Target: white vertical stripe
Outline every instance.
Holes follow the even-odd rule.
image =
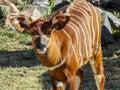
[[[81,7],[79,7],[79,5],[77,6],[73,6],[77,9],[79,9],[77,11],[83,14],[88,22],[87,21],[88,25],[90,31],[90,24],[89,26],[90,22],[90,15],[88,13],[89,10],[90,12],[90,8],[88,11],[88,8],[87,9],[85,5],[81,5]],[[84,7],[87,11],[85,13],[85,11],[82,7]],[[91,33],[89,33],[90,35],[91,38]],[[82,13],[81,11],[82,9]],[[78,4],[78,3],[77,2],[77,4]]]
[[[99,48],[99,43],[98,43],[99,37],[100,35],[99,34],[100,34],[100,30],[99,29],[100,29],[99,24],[100,22],[98,22],[98,12],[97,12],[97,9],[94,8],[91,4],[88,4],[91,5],[92,8],[93,8],[94,11],[95,17],[96,18],[96,22],[94,24],[97,25],[97,30],[95,32],[98,32],[96,34],[97,41],[96,42],[94,41],[96,46],[97,46],[97,49],[95,50],[95,54],[99,54],[101,50],[99,49],[99,51],[98,51],[98,48]],[[98,53],[97,53],[98,52]]]
[[[75,51],[75,49],[72,43],[72,40],[69,34],[63,29],[62,31],[66,34],[70,41],[71,46],[75,55],[76,60],[79,61],[77,59],[77,55]],[[78,61],[78,63],[79,63],[79,62]]]
[[[90,24],[89,26],[90,22],[90,15],[89,17],[88,13],[86,13],[82,8],[78,8],[77,7],[73,8],[74,10],[80,12],[82,15],[83,13],[83,15],[86,19],[87,22],[85,24],[87,25],[85,26],[86,30],[87,36],[89,40],[86,41],[89,42],[88,45],[89,49],[88,47],[89,51],[90,51],[92,47],[91,48],[92,44],[91,46],[92,42],[92,38],[91,35]],[[87,28],[88,25],[88,30]]]
[[[68,8],[67,13],[71,13],[70,21],[71,19],[72,21],[67,24],[69,28],[70,27],[75,33],[76,38],[76,42],[79,42],[79,36],[80,34],[78,33],[82,33],[84,41],[83,39],[83,42],[85,46],[85,54],[87,58],[88,54],[90,56],[92,55],[91,50],[92,52],[92,45],[94,48],[93,44],[94,45],[98,47],[99,47],[98,45],[99,33],[100,32],[99,29],[100,29],[98,19],[98,15],[99,17],[97,10],[89,3],[84,0],[75,0],[77,1],[73,1],[75,2]],[[80,57],[83,56],[82,53],[81,49],[82,49],[81,45],[79,45],[78,44]],[[83,16],[81,17],[78,15],[80,14],[84,15]],[[75,50],[75,46],[74,48],[73,43],[72,46]],[[74,11],[77,13],[76,15],[74,12]],[[68,33],[66,32],[68,35],[70,37]],[[95,51],[97,50],[99,49],[95,49]],[[84,19],[82,18],[84,16]],[[82,24],[79,23],[82,22]],[[94,28],[97,27],[96,29]],[[72,43],[72,41],[70,42]],[[87,21],[84,21],[85,20]],[[81,63],[82,65],[82,62]]]
[[[79,30],[78,26],[77,26],[71,22],[71,23],[68,24],[69,27],[74,26],[72,29],[72,30],[75,29],[74,32],[78,34],[77,35],[81,33],[77,31],[79,31]],[[79,46],[81,45],[80,41],[77,40],[76,45],[77,43],[77,47],[79,47],[79,50],[76,50],[76,53],[77,51],[82,59],[81,48]],[[70,24],[71,24],[71,25],[70,26]],[[81,61],[82,61],[82,60],[81,59]]]
[[[91,37],[90,35],[91,39],[91,42],[93,46],[94,44],[95,34],[94,30],[95,32],[93,24],[93,14],[91,10],[90,12],[91,8],[85,3],[82,3],[85,5],[82,5],[83,7],[87,9],[90,13],[91,15],[92,13],[92,18],[89,19],[91,20],[90,23],[92,22],[92,26],[88,25],[90,26],[91,33]],[[92,29],[91,30],[91,28],[92,28]]]
[[[90,37],[94,37],[90,40],[94,41],[92,43],[92,45],[94,45],[95,39],[95,32],[94,25],[93,21],[94,23],[93,17],[93,13],[92,12],[94,11],[91,11],[92,17],[91,19],[93,20],[91,21],[92,25],[91,28],[92,26],[92,35],[94,35]],[[82,6],[85,7],[86,5],[86,9],[89,11],[90,11],[92,6],[90,8],[90,4],[89,6],[87,5],[91,3],[86,2],[82,2]],[[81,4],[77,3],[78,7],[79,7],[79,5]]]
[[[83,36],[85,41],[84,44],[85,42],[86,52],[86,56],[88,56],[88,54],[87,43],[86,36],[84,31],[85,31],[81,25],[80,26],[80,22],[79,25],[83,34]],[[85,22],[84,24],[83,18],[82,20],[79,16],[75,15],[71,15],[73,16],[79,19],[78,20],[78,21],[82,21],[85,27]]]
[[[80,27],[80,23],[73,18],[70,19],[73,20],[74,22],[77,23],[77,25],[75,24],[76,29],[75,30],[77,33],[79,38],[80,37],[80,28],[79,27]],[[78,49],[80,56],[82,58],[82,53],[81,53],[81,50],[82,48],[81,48],[81,44],[80,41],[78,40],[77,44],[78,44],[79,50]],[[77,26],[78,25],[78,26]]]
[[[77,43],[78,41],[78,33],[75,31],[80,29],[77,28],[79,27],[74,26],[76,25],[71,22],[70,21],[67,25],[74,31],[76,38]],[[70,26],[70,24],[71,24],[71,25]]]

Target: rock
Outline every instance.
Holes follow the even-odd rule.
[[[101,6],[105,7],[106,8],[112,9],[120,11],[120,0],[100,0],[101,4]]]
[[[37,8],[35,9],[38,9],[41,14],[46,12],[50,7],[49,2],[49,0],[34,0],[32,4]]]
[[[38,19],[42,16],[38,10],[36,9],[34,9],[32,14],[33,14],[31,17],[32,20],[34,20]]]
[[[110,2],[117,4],[117,3],[120,4],[120,0],[100,0],[101,4],[108,4]]]
[[[56,5],[63,2],[65,0],[55,0],[54,5]]]
[[[68,8],[65,6],[69,6],[70,4],[70,2],[68,1],[63,1],[55,5],[55,8],[54,6],[53,11],[57,11],[62,8],[66,9],[64,10],[61,11],[66,12],[66,10]],[[66,7],[67,8],[63,8],[65,7]]]
[[[32,4],[39,10],[41,14],[44,13],[49,9],[50,9],[50,4],[49,0],[34,0]],[[65,0],[55,0],[54,5],[56,5],[64,1]]]
[[[108,28],[104,25],[102,25],[102,34],[101,38],[102,42],[102,45],[105,45],[114,43],[114,41],[111,31],[110,33],[110,29],[109,31]]]
[[[111,31],[112,28],[110,27],[115,27],[119,28],[120,26],[120,20],[115,16],[111,13],[107,11],[103,10],[100,8],[98,8],[101,14],[102,18],[102,39],[101,37],[102,41],[103,46],[104,45],[108,44],[112,44],[114,41],[112,34],[112,29]]]
[[[40,12],[35,8],[31,8],[33,9],[28,9],[23,12],[19,13],[22,15],[26,15],[25,16],[32,19],[33,21],[39,19],[41,16]]]

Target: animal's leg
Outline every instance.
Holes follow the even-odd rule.
[[[77,72],[76,85],[76,90],[80,90],[81,88],[83,75],[83,72],[81,68],[79,68]]]
[[[102,59],[102,52],[99,52],[101,53],[97,56],[95,56],[91,61],[90,59],[90,64],[92,68],[92,70],[94,74],[94,76],[98,90],[104,90],[105,77],[104,72],[103,64]]]
[[[75,90],[75,85],[76,79],[76,75],[71,75],[73,76],[70,76],[66,85],[65,90]]]
[[[53,86],[53,90],[64,90],[64,86],[62,82],[58,81],[51,77],[52,84]]]

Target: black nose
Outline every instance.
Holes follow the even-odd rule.
[[[45,50],[43,49],[46,47],[45,44],[37,44],[37,49]]]

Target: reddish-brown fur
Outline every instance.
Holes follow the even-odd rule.
[[[87,30],[83,25],[85,35],[87,35],[88,32],[89,34],[89,36],[86,36],[87,41],[88,40],[87,44],[89,47],[89,45],[93,47],[87,52],[84,45],[85,40],[82,33],[76,34],[79,35],[79,41],[81,41],[81,43],[77,42],[76,36],[74,31],[75,29],[77,33],[78,32],[75,28],[73,31],[69,26],[69,25],[72,21],[71,18],[73,18],[77,20],[78,19],[73,16],[72,17],[73,12],[75,15],[79,15],[78,12],[74,11],[75,10],[70,9],[70,13],[66,14],[56,14],[51,20],[47,20],[49,21],[39,19],[35,21],[30,23],[30,20],[24,16],[17,16],[10,20],[14,23],[11,23],[19,30],[19,31],[24,32],[25,30],[31,34],[32,34],[32,41],[33,47],[38,59],[40,60],[40,62],[48,68],[50,74],[51,80],[53,84],[53,89],[56,90],[63,90],[64,87],[59,83],[63,83],[65,86],[65,90],[75,90],[76,86],[75,82],[76,82],[76,77],[78,76],[82,82],[82,78],[83,74],[81,68],[83,66],[88,62],[90,62],[91,65],[93,70],[98,90],[104,90],[104,83],[105,79],[103,66],[102,59],[102,54],[100,37],[101,31],[100,32],[101,20],[100,15],[97,10],[98,17],[96,18],[97,17],[93,14],[91,14],[95,11],[92,11],[94,7],[90,4],[88,3],[84,0],[75,0],[75,3],[79,2],[79,3],[83,2],[91,8],[91,11],[84,10],[88,12],[90,16],[88,19],[93,20],[93,22],[94,22],[94,33],[92,33],[92,26],[91,22],[88,26],[87,21],[84,16],[80,15],[80,18],[83,19],[86,24]],[[40,38],[44,35],[45,35],[44,40],[45,38],[44,44],[46,45],[47,51],[43,54],[39,53],[38,49],[36,45],[38,45],[39,41],[38,37]],[[50,68],[60,64],[60,63],[64,61],[65,59],[65,62],[58,67],[52,70]],[[82,47],[81,49],[82,57],[80,56],[78,48],[80,44]],[[47,39],[47,35],[46,35],[50,30],[51,34],[48,38],[50,39]],[[98,28],[95,20],[92,18],[98,19],[98,25],[99,27]],[[90,45],[89,40],[93,41],[91,40],[95,39],[95,43],[94,40],[92,45],[91,43]],[[95,32],[95,38],[92,37],[94,36],[90,36],[90,32],[91,34],[94,34]],[[13,22],[16,20],[20,22],[17,24]],[[42,39],[40,39],[40,44],[43,44]],[[80,90],[81,83],[76,83],[78,84],[79,84],[79,88]],[[91,55],[88,56],[86,55],[86,52]],[[82,24],[82,21],[80,21],[78,22]],[[92,53],[92,54],[89,52],[91,49]],[[19,29],[20,25],[22,25],[21,28],[20,27]],[[88,27],[90,24],[90,30],[89,27]],[[19,23],[20,24],[19,27],[18,26]],[[68,14],[72,14],[71,15],[68,15]],[[91,17],[92,19],[89,18]],[[25,29],[30,29],[28,30]],[[79,63],[82,62],[81,64]],[[67,35],[66,33],[67,31]]]

